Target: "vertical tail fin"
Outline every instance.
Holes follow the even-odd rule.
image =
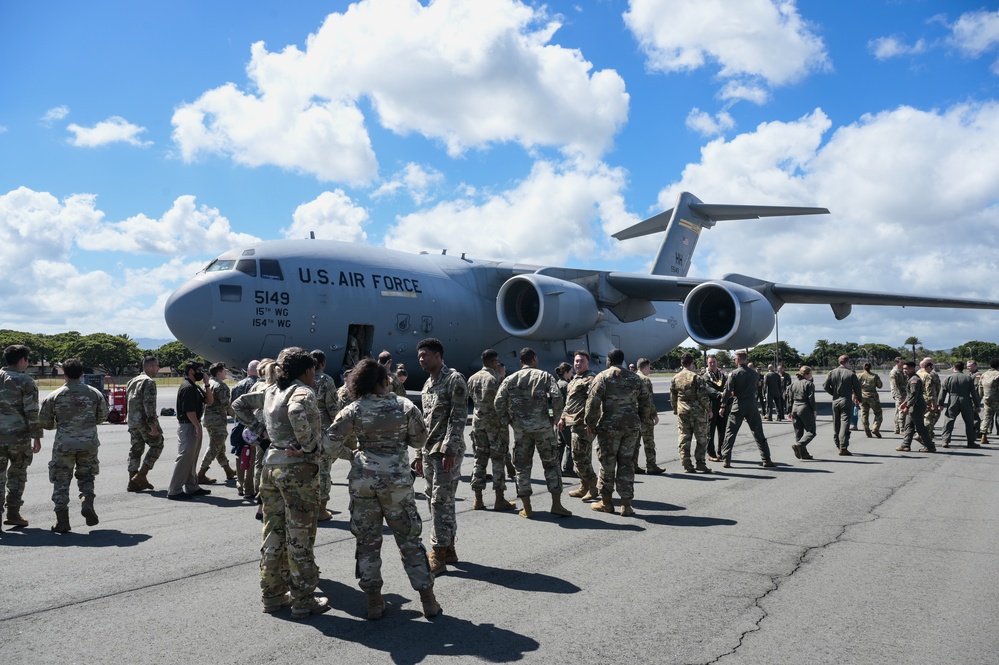
[[[828,209],[808,207],[705,204],[689,192],[682,192],[678,195],[674,208],[667,210],[613,235],[618,241],[647,235],[665,230],[666,232],[652,268],[651,274],[681,277],[687,275],[691,257],[702,229],[713,227],[717,221],[741,219],[754,219],[759,217],[828,214]]]

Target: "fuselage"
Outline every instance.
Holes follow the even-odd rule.
[[[484,348],[495,348],[510,371],[519,368],[518,352],[527,345],[539,353],[539,366],[550,370],[582,347],[596,356],[595,370],[605,367],[605,354],[612,348],[622,348],[630,361],[642,356],[656,359],[687,339],[679,303],[657,303],[655,316],[623,324],[606,309],[593,329],[578,339],[540,341],[523,339],[507,334],[496,315],[496,295],[505,281],[516,275],[535,272],[541,267],[479,260],[443,254],[416,254],[356,244],[322,240],[272,240],[225,252],[171,295],[165,306],[166,323],[180,342],[208,360],[225,362],[233,367],[245,367],[249,360],[275,356],[286,346],[323,350],[327,356],[327,373],[335,375],[358,358],[389,350],[396,364],[404,363],[409,371],[411,390],[421,385],[424,375],[417,362],[417,343],[426,336],[440,339],[445,348],[445,363],[466,374],[481,368],[480,355]]]

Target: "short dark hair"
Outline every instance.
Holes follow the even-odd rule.
[[[284,390],[311,368],[316,367],[316,361],[309,352],[300,347],[288,347],[281,351],[277,359],[278,373],[277,385],[279,389]]]
[[[376,388],[388,378],[388,372],[385,366],[378,361],[368,358],[360,361],[354,368],[347,380],[349,391],[354,398],[358,399],[375,392]]]
[[[491,348],[487,348],[481,352],[481,358],[484,365],[499,357],[499,353],[495,350]]]
[[[865,362],[864,365],[864,370],[869,370],[872,368],[872,364],[869,362]]]
[[[62,366],[63,372],[66,378],[73,379],[77,379],[81,378],[84,372],[84,367],[81,361],[75,358],[70,358],[63,361]]]
[[[573,354],[573,357],[578,356],[576,355],[582,356],[588,359],[588,360],[592,358],[591,357],[588,351],[584,349],[578,349],[580,350],[576,350]]]
[[[529,347],[525,347],[521,349],[519,356],[520,362],[523,364],[528,364],[534,360],[537,356],[536,352]]]
[[[189,370],[196,370],[203,369],[204,365],[203,363],[195,359],[190,359],[181,364],[181,368],[182,373],[186,375]]]
[[[311,355],[315,361],[317,369],[321,365],[326,366],[326,353],[319,349],[314,349],[316,350],[311,351]]]
[[[567,372],[572,371],[572,366],[567,362],[561,362],[556,368],[556,375],[560,377]]]
[[[144,357],[143,362],[143,366],[153,363],[159,364],[158,357],[151,355],[148,356]]]
[[[681,366],[686,366],[694,362],[693,357],[688,351],[681,356],[680,360]],[[643,364],[649,364],[649,361],[646,359],[639,359],[639,367],[643,366]],[[646,361],[643,363],[642,361]]]
[[[995,359],[990,360],[990,367],[994,369],[999,369],[999,358],[995,358]]]
[[[913,368],[917,367],[915,361],[905,361],[904,366],[907,367]]]
[[[209,374],[213,377],[217,376],[220,372],[226,369],[226,365],[223,361],[210,365],[209,370]]]
[[[421,350],[425,348],[434,353],[437,353],[443,357],[444,353],[444,347],[441,341],[435,338],[425,338],[418,343],[417,347],[417,351]]]
[[[29,347],[20,344],[16,344],[5,347],[3,356],[5,364],[9,366],[12,366],[16,364],[22,359],[30,358],[31,352]]]
[[[623,363],[624,359],[624,352],[620,349],[614,348],[609,351],[607,355],[607,360],[609,365],[619,365]]]
[[[962,361],[956,361],[953,366],[955,370],[959,372],[963,372],[965,369],[965,363]]]

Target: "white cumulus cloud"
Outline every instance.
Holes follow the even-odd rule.
[[[304,52],[293,45],[272,53],[261,43],[254,44],[247,70],[253,92],[242,91],[231,83],[206,92],[193,103],[181,105],[173,115],[174,139],[186,161],[206,152],[225,155],[250,166],[268,163],[313,174],[321,179],[366,182],[375,179],[377,166],[359,103],[369,99],[381,125],[402,136],[414,132],[443,143],[451,155],[510,141],[526,147],[555,146],[570,155],[581,154],[594,158],[609,148],[614,135],[626,119],[629,99],[622,78],[612,70],[595,71],[579,51],[551,43],[560,24],[543,10],[515,0],[438,0],[426,6],[414,0],[359,0],[342,13],[331,13],[317,32],[309,36]]]
[[[904,42],[899,38],[894,36],[887,36],[872,40],[868,43],[868,47],[877,60],[883,60],[906,55],[913,55],[923,53],[928,49],[925,39],[920,39],[911,45]]]
[[[356,205],[340,188],[332,192],[327,191],[320,194],[316,199],[298,206],[293,215],[293,222],[290,227],[281,229],[282,234],[287,238],[309,238],[311,233],[315,233],[315,238],[363,243],[368,239],[363,228],[370,222],[368,212],[363,207]]]
[[[394,195],[400,190],[405,190],[417,205],[421,205],[434,196],[432,190],[444,183],[445,177],[443,173],[431,167],[427,167],[411,162],[377,188],[371,195],[375,198]]]
[[[962,14],[951,27],[952,31],[950,42],[965,54],[971,57],[978,57],[994,49],[999,43],[999,10],[990,12],[983,9]]]
[[[630,0],[624,20],[645,53],[648,69],[665,73],[694,70],[711,65],[718,67],[718,77],[725,82],[724,97],[746,99],[755,103],[766,101],[765,87],[774,87],[796,82],[812,72],[828,69],[831,65],[823,41],[800,15],[794,0],[742,0],[735,2],[720,0]]]
[[[690,129],[704,136],[715,136],[721,134],[735,126],[735,122],[731,115],[725,111],[720,112],[714,116],[702,111],[695,106],[686,117],[686,126]]]
[[[69,107],[65,105],[50,108],[42,117],[41,122],[46,125],[50,125],[54,122],[63,119],[68,116],[70,111]]]
[[[145,147],[152,145],[152,141],[142,141],[138,136],[145,132],[146,128],[135,125],[118,116],[113,116],[90,127],[84,127],[72,122],[67,128],[74,136],[69,140],[70,144],[79,147],[96,147],[113,143],[126,143],[138,147]]]

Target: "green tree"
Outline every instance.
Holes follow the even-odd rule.
[[[47,336],[50,346],[52,355],[51,359],[58,362],[74,357],[79,358],[81,338],[80,332],[72,331]]]
[[[813,351],[808,358],[808,362],[817,367],[828,367],[828,362],[827,361],[830,356],[830,345],[828,340],[820,339],[816,341]]]
[[[782,341],[778,343],[773,343],[763,344],[756,347],[749,352],[749,360],[753,362],[759,368],[764,368],[769,364],[782,364],[786,367],[793,367],[802,364],[802,358],[798,351],[787,344],[787,342]],[[776,360],[775,352],[779,351],[779,360]]]
[[[719,350],[715,352],[716,359],[720,367],[731,367],[734,362],[731,355],[725,350]]]
[[[978,341],[969,341],[962,345],[953,349],[952,353],[956,360],[964,360],[975,359],[981,364],[987,365],[992,359],[999,358],[999,345],[990,342]]]
[[[179,341],[174,341],[166,344],[155,350],[153,354],[159,359],[159,362],[162,367],[169,367],[175,370],[185,361],[194,358],[198,357]]]
[[[78,357],[85,367],[97,370],[102,370],[113,376],[120,376],[128,366],[138,363],[141,359],[139,348],[135,342],[121,337],[104,333],[95,333],[81,338],[79,342],[79,350]]]
[[[866,355],[874,365],[880,365],[891,362],[893,358],[899,355],[897,348],[884,344],[878,343],[864,344],[862,349],[866,349]]]
[[[696,359],[701,358],[701,351],[696,347],[686,347],[678,346],[652,363],[653,369],[662,370],[675,371],[680,369],[680,358],[685,353],[689,353]]]
[[[904,341],[903,345],[907,346],[911,346],[912,352],[912,357],[914,361],[917,361],[916,346],[922,344],[921,340],[914,336],[910,336]]]

